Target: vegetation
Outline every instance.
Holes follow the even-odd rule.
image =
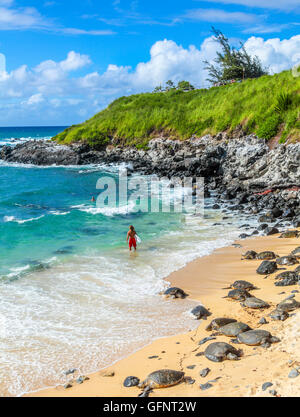
[[[100,147],[113,141],[114,144],[135,145],[140,148],[144,147],[151,138],[158,134],[183,140],[194,135],[215,134],[221,131],[231,132],[241,126],[248,133],[255,133],[264,138],[269,139],[278,135],[282,142],[288,140],[300,140],[300,77],[294,78],[290,70],[272,76],[268,75],[255,79],[249,79],[242,82],[207,89],[184,91],[172,88],[168,92],[158,93],[145,93],[120,98],[111,103],[108,107],[89,120],[79,125],[73,126],[56,136],[55,140],[61,143],[68,143],[80,141],[85,141],[95,147]]]
[[[190,82],[186,81],[179,81],[176,87],[174,83],[172,80],[168,80],[166,83],[165,87],[161,86],[162,85],[155,87],[155,88],[153,92],[155,93],[162,92],[174,91],[176,90],[185,92],[194,90],[195,88]]]
[[[217,52],[217,57],[215,60],[216,65],[211,64],[205,60],[206,68],[209,74],[208,82],[215,83],[225,84],[233,80],[242,80],[250,78],[257,78],[268,74],[267,70],[263,68],[261,63],[258,57],[251,57],[247,52],[243,44],[241,42],[239,50],[229,44],[228,40],[222,32],[212,27],[212,32],[214,33],[216,42],[218,42],[221,48],[222,52]]]

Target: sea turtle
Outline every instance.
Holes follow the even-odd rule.
[[[292,230],[290,231],[286,231],[280,234],[279,238],[294,238],[299,236],[299,232],[296,230]]]
[[[291,255],[300,255],[300,246],[298,246],[298,247],[294,249],[291,253]]]
[[[280,310],[276,308],[276,309],[272,311],[269,315],[273,320],[278,320],[282,321],[286,320],[289,316],[289,314],[285,311]]]
[[[270,260],[277,259],[275,258],[279,256],[274,253],[275,252],[269,251],[263,251],[265,252],[260,252],[262,253],[257,254],[256,258],[260,260]]]
[[[256,259],[257,254],[258,253],[253,250],[251,250],[247,251],[244,255],[243,253],[241,259],[244,260],[251,260]]]
[[[230,298],[235,300],[244,301],[246,298],[251,297],[251,294],[247,291],[243,289],[234,289],[230,291],[229,291],[226,297],[223,298]]]
[[[206,328],[205,330],[210,331],[214,330],[218,330],[219,328],[228,324],[231,323],[237,322],[237,320],[229,318],[216,318],[211,321],[211,322]]]
[[[182,298],[182,299],[186,297],[187,295],[182,289],[175,287],[170,287],[172,288],[168,288],[164,293],[164,294],[166,297],[175,298]]]
[[[275,279],[278,282],[275,282],[275,286],[285,286],[294,285],[298,282],[299,278],[299,276],[297,272],[293,271],[284,271],[276,276]]]
[[[256,272],[261,275],[265,275],[272,274],[276,269],[277,271],[277,263],[274,261],[270,261],[264,260],[257,269]]]
[[[285,265],[290,266],[299,263],[296,257],[295,256],[287,255],[289,256],[284,256],[276,259],[277,264],[281,265]]]
[[[219,332],[224,335],[229,337],[233,337],[238,335],[239,333],[247,331],[252,329],[246,324],[241,322],[235,322],[227,324],[226,325],[219,328]]]
[[[236,349],[232,346],[227,343],[221,342],[214,342],[207,347],[204,352],[205,357],[210,360],[214,362],[222,362],[222,361],[227,359],[232,360],[238,360],[241,355],[241,352]]]
[[[243,280],[238,280],[231,284],[229,288],[243,290],[251,290],[256,288],[253,284],[247,281]]]
[[[147,378],[137,386],[141,387],[139,388],[147,388],[147,387],[152,389],[157,388],[165,388],[173,386],[178,384],[184,380],[184,372],[166,369],[162,369],[162,370],[155,371],[149,374]]]
[[[203,306],[202,305],[198,305],[191,310],[191,314],[198,320],[202,318],[205,319],[212,314]]]
[[[246,299],[242,305],[242,306],[250,308],[257,309],[268,308],[269,306],[270,305],[266,302],[262,300],[255,297],[249,297],[251,298],[246,298]]]
[[[237,338],[239,342],[250,346],[254,346],[261,345],[265,347],[269,347],[271,343],[274,343],[279,342],[278,338],[272,336],[271,333],[265,330],[257,329],[259,330],[250,330],[246,332],[240,333],[237,337]]]
[[[293,298],[291,299],[286,299],[281,302],[277,305],[277,310],[280,310],[286,312],[292,311],[300,307],[300,303],[298,302]]]

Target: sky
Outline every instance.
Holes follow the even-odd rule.
[[[212,25],[224,33],[236,47],[242,41],[250,54],[258,56],[272,74],[287,69],[300,62],[300,0],[71,0],[0,0],[0,126],[32,126],[69,125],[82,122],[104,108],[117,97],[148,91],[170,79],[174,81],[187,80],[199,88],[209,86],[203,60],[213,62],[218,47],[212,36],[211,29]]]

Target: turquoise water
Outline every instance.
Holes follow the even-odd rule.
[[[243,220],[234,218],[217,226],[211,226],[223,216],[219,211],[205,210],[205,218],[177,213],[136,213],[133,206],[122,200],[117,208],[99,208],[90,201],[92,196],[97,197],[96,182],[104,175],[112,176],[117,182],[119,166],[53,167],[37,167],[0,162],[0,395],[12,396],[65,382],[62,372],[67,369],[80,367],[81,373],[88,373],[102,368],[150,342],[155,338],[186,331],[197,325],[187,313],[195,303],[191,300],[166,301],[159,294],[168,284],[162,279],[196,257],[205,255],[233,241],[240,234],[238,227]],[[129,224],[134,224],[142,240],[137,254],[130,255],[126,243],[126,235]],[[34,131],[41,139],[45,131]],[[12,137],[18,137],[17,132],[10,131]],[[33,130],[27,134],[32,138]]]

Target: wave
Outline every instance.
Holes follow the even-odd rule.
[[[135,212],[135,207],[136,207],[134,202],[129,202],[129,204],[127,205],[116,207],[93,207],[87,206],[83,204],[79,205],[71,206],[71,208],[76,209],[80,210],[79,211],[88,213],[93,215],[102,214],[102,215],[110,217],[118,215],[124,215]]]
[[[4,216],[3,220],[4,220],[5,223],[10,222],[15,222],[19,224],[23,224],[29,222],[38,220],[46,216],[44,215],[34,218],[26,219],[18,219],[13,216]]]

